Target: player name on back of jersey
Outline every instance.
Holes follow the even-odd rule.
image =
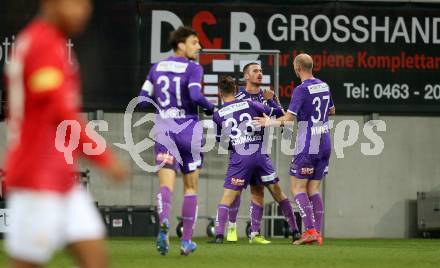
[[[258,134],[253,134],[255,135],[242,135],[236,138],[231,138],[231,144],[234,146],[243,144],[247,143],[250,143],[258,141],[258,142],[262,140],[262,136]]]
[[[222,117],[223,117],[237,111],[243,110],[249,108],[249,103],[245,101],[237,103],[235,103],[222,108],[218,111],[221,118]]]
[[[308,89],[310,94],[315,94],[324,92],[328,92],[329,90],[329,86],[325,83],[318,83],[320,84],[315,84],[307,86]]]
[[[186,118],[186,113],[184,109],[180,109],[174,107],[164,110],[159,110],[159,114],[162,119],[182,119]]]
[[[311,135],[319,135],[329,133],[329,127],[327,123],[326,123],[323,125],[313,126],[311,129]]]

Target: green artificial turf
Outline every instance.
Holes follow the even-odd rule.
[[[414,268],[425,267],[440,267],[440,240],[416,239],[326,239],[323,247],[313,246],[292,246],[287,239],[273,239],[271,245],[260,245],[248,244],[247,240],[243,239],[234,244],[208,244],[206,238],[195,239],[199,246],[196,252],[187,257],[180,255],[178,239],[172,239],[170,253],[166,256],[161,256],[156,252],[154,239],[132,238],[111,238],[108,242],[111,267],[117,268],[124,267],[159,267],[168,268],[177,267],[181,268],[212,267],[226,268],[259,267],[271,268],[292,267],[300,268],[307,267],[410,267]],[[66,267],[73,268],[75,266],[68,254],[60,252],[54,258],[47,267],[57,268]],[[4,250],[0,250],[0,267],[7,267],[7,259]]]

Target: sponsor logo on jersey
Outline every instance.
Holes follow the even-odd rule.
[[[315,94],[324,92],[328,92],[329,90],[329,88],[327,84],[325,83],[321,83],[317,84],[311,85],[307,87],[309,91],[310,94]]]
[[[306,167],[305,168],[301,168],[300,173],[300,174],[304,176],[309,175],[313,175],[314,173],[314,168],[310,168]]]
[[[173,165],[175,163],[175,159],[174,156],[171,155],[166,153],[160,153],[156,155],[156,161],[161,162],[165,161],[165,164]]]
[[[242,110],[249,108],[249,103],[246,101],[242,101],[244,102],[235,103],[222,108],[218,112],[220,117],[223,117],[234,112]]]
[[[175,61],[162,61],[160,62],[159,62],[156,68],[156,71],[163,72],[183,73],[185,72],[188,66],[188,63],[179,62]]]
[[[235,186],[243,186],[245,182],[245,180],[243,179],[232,177],[231,180],[231,184]]]

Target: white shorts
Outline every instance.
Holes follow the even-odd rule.
[[[5,238],[5,248],[10,257],[15,259],[37,264],[43,264],[49,261],[55,251],[64,247],[69,244],[80,241],[102,239],[105,235],[105,228],[97,210],[93,203],[92,199],[82,186],[76,186],[71,190],[64,194],[50,192],[34,191],[26,189],[15,189],[10,192],[8,198],[7,205],[11,212],[10,219],[10,232],[6,233]]]

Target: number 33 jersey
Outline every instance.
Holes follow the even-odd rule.
[[[252,122],[254,117],[266,115],[279,117],[283,115],[283,111],[280,107],[276,108],[269,107],[260,103],[253,101],[234,100],[234,101],[224,103],[220,109],[214,114],[213,119],[217,126],[217,136],[219,141],[223,137],[229,138],[233,149],[232,155],[239,154],[237,155],[248,156],[260,152],[263,141],[263,137],[264,133],[263,128],[255,126]]]

